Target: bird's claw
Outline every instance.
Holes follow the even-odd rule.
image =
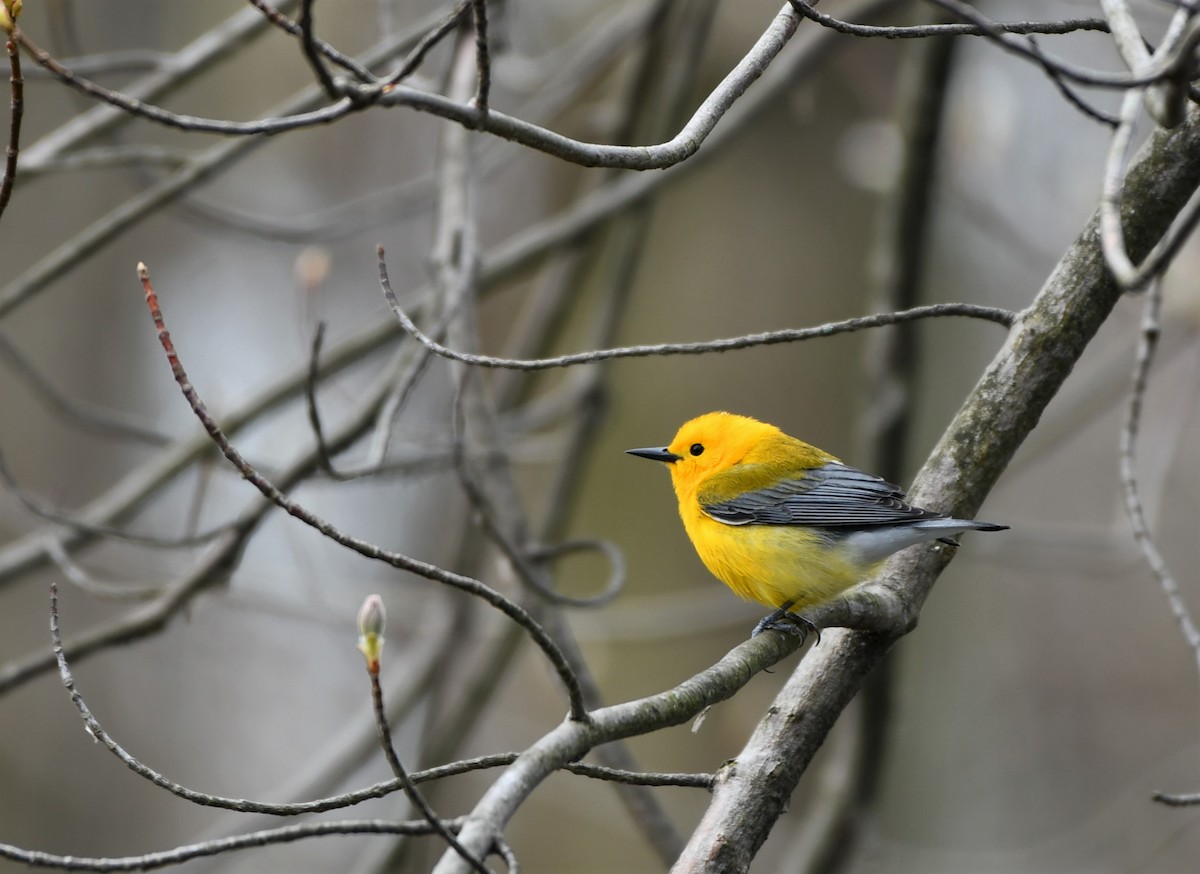
[[[809,633],[814,633],[816,637],[816,643],[820,644],[821,636],[820,629],[814,624],[803,616],[789,612],[786,607],[781,607],[766,616],[758,622],[752,631],[751,638],[765,631],[773,630],[799,638],[802,647]]]

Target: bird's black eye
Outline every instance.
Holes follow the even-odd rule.
[[[692,456],[697,456],[701,455],[704,451],[704,446],[699,443],[695,443],[690,446],[689,451]]]

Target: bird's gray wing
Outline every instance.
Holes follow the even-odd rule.
[[[755,524],[800,526],[841,529],[891,525],[922,519],[940,518],[940,514],[912,507],[899,487],[882,479],[837,462],[832,462],[806,472],[803,478],[786,479],[767,487],[747,492],[733,498],[706,503],[701,495],[702,510],[716,520],[733,525]]]

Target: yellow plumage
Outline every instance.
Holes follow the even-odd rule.
[[[943,538],[967,530],[1001,530],[1003,526],[948,517],[909,505],[898,487],[843,464],[837,458],[756,419],[715,411],[686,422],[667,447],[629,450],[633,454],[667,463],[685,530],[706,567],[738,595],[773,608],[796,611],[828,601],[866,577],[888,554],[919,542]]]

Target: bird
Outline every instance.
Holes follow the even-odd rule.
[[[953,517],[911,505],[899,486],[850,466],[830,454],[783,432],[779,427],[746,416],[716,410],[684,422],[668,446],[630,449],[628,454],[667,464],[684,528],[705,567],[737,595],[773,609],[752,631],[752,636],[771,628],[803,637],[816,628],[799,611],[828,602],[868,576],[890,554],[919,543],[936,540],[957,546],[953,536],[966,531],[1000,531],[1010,526]]]

